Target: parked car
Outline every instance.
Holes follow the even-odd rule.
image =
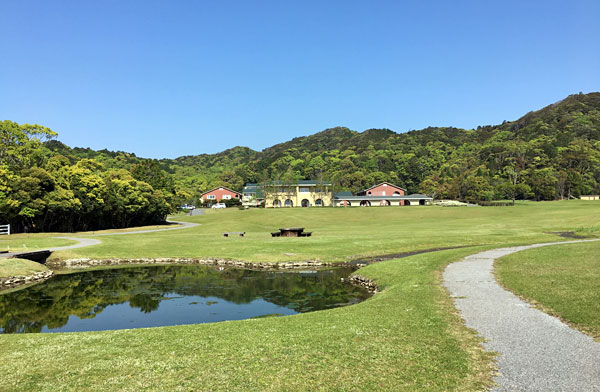
[[[211,206],[212,209],[219,209],[226,208],[226,207],[225,203],[217,203]]]

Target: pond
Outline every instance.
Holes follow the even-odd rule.
[[[350,275],[352,269],[344,268],[290,272],[257,271],[231,268],[222,269],[212,266],[150,266],[106,269],[57,275],[42,283],[19,290],[0,295],[0,333],[61,332],[93,331],[150,327],[213,322],[288,315],[355,304],[371,296],[366,290],[341,281]]]

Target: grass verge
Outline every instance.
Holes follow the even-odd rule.
[[[30,275],[36,272],[40,272],[48,270],[48,268],[41,264],[33,261],[23,259],[13,258],[0,258],[0,278],[15,276],[23,276]]]
[[[600,242],[595,242],[570,244],[532,249],[516,253],[499,259],[495,266],[495,273],[498,281],[506,288],[522,297],[542,310],[559,318],[576,328],[600,341]]]

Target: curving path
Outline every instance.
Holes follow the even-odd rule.
[[[493,262],[497,258],[526,249],[554,245],[594,241],[598,240],[581,240],[579,241],[557,242],[491,250],[469,256],[458,262],[449,265],[443,275],[444,286],[448,289],[467,326],[476,330],[487,341],[483,344],[486,350],[498,352],[497,363],[500,373],[495,379],[498,385],[494,391],[600,391],[600,344],[588,336],[571,328],[559,320],[532,307],[527,303],[498,285],[493,275]]]
[[[89,237],[108,236],[123,235],[137,234],[154,232],[174,230],[189,228],[198,226],[201,224],[195,223],[178,221],[167,219],[167,222],[177,224],[180,226],[164,228],[145,230],[112,233],[92,234],[88,234],[75,237],[66,236],[54,237],[55,238],[77,241],[79,243],[60,247],[47,248],[51,251],[56,251],[80,248],[96,245],[101,243],[100,240],[92,238],[86,238]],[[0,257],[11,257],[25,252],[18,252],[12,253],[13,252],[0,255]]]

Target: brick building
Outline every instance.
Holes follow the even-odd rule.
[[[222,200],[237,199],[241,199],[241,194],[228,188],[224,187],[218,187],[201,194],[201,198],[205,204],[208,201],[218,202]]]

